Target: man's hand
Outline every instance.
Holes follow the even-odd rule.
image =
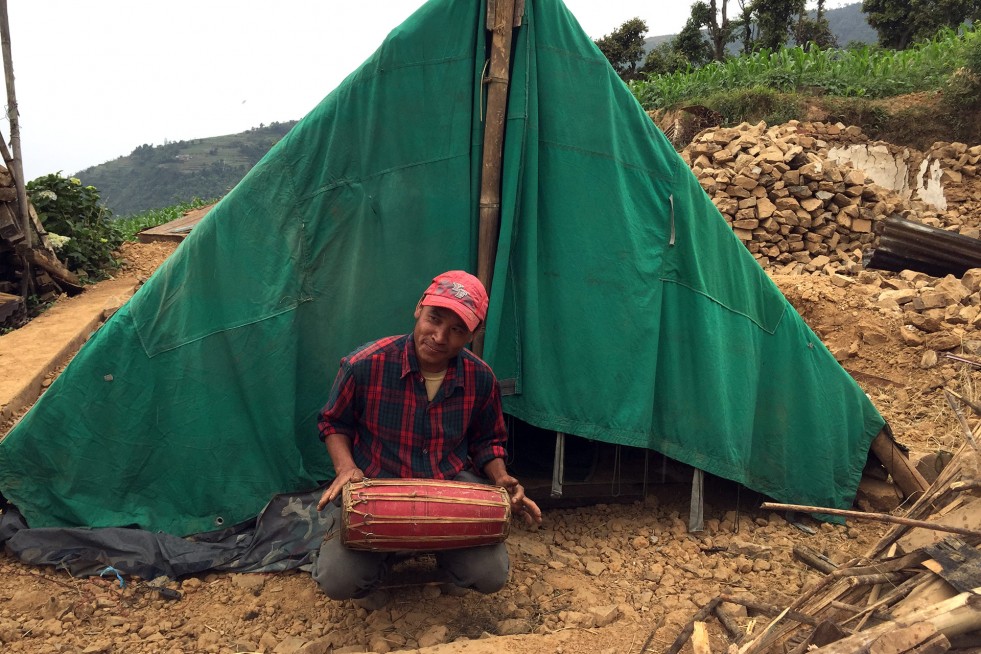
[[[536,524],[541,524],[542,520],[541,511],[535,502],[526,496],[523,488],[517,479],[506,473],[492,480],[494,484],[503,487],[508,491],[513,515],[520,515],[528,526]]]
[[[322,510],[340,494],[345,484],[349,482],[359,482],[364,480],[364,474],[358,467],[353,467],[338,472],[331,484],[324,492],[317,506],[318,510]]]

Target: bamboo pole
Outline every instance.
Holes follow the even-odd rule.
[[[479,215],[477,276],[490,295],[500,224],[502,161],[503,145],[506,121],[512,34],[515,16],[515,0],[488,0],[486,23],[487,30],[492,32],[490,61],[487,75],[481,82],[487,86],[487,97],[483,145]],[[483,354],[484,333],[480,332],[475,339],[472,348],[479,357]]]

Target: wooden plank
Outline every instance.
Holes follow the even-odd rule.
[[[179,218],[164,224],[141,231],[137,235],[138,240],[143,243],[158,242],[181,242],[207,214],[214,205],[210,205],[189,211]]]
[[[907,497],[925,493],[929,487],[928,483],[891,438],[883,431],[881,431],[871,443],[871,450],[891,475],[894,483],[903,493]]]
[[[901,654],[932,638],[936,635],[936,628],[928,622],[922,622],[913,625],[895,630],[884,634],[871,644],[869,648],[869,654]]]

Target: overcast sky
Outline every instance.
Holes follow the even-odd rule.
[[[262,124],[301,118],[376,49],[387,34],[425,2],[421,0],[171,0],[162,3],[135,0],[11,0],[8,7],[25,176],[28,180],[57,171],[66,175],[129,154],[136,146],[237,133]],[[650,36],[678,33],[688,16],[691,1],[637,0],[564,0],[587,34],[594,39],[609,33],[630,18],[641,17],[647,22]],[[0,122],[0,135],[9,140],[9,125],[5,115]],[[848,0],[830,1],[828,7],[848,4]]]

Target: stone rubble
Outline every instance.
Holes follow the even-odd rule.
[[[902,316],[903,327],[898,336],[907,346],[925,349],[921,365],[927,368],[937,365],[937,353],[958,349],[968,356],[981,354],[981,269],[970,270],[959,279],[951,274],[939,280],[923,273],[864,270],[862,261],[877,245],[878,228],[885,218],[895,216],[976,238],[981,237],[981,178],[979,172],[981,145],[937,142],[925,154],[883,143],[872,143],[857,126],[793,121],[768,128],[765,123],[704,130],[680,153],[736,235],[764,268],[776,275],[824,274],[839,288],[861,283],[880,289],[875,304],[884,312]],[[874,164],[885,169],[898,160],[903,171],[898,186],[909,185],[919,172],[931,170],[940,186],[943,210],[921,200],[908,190],[888,189],[871,181],[867,173],[833,153],[856,146],[885,153]],[[840,361],[851,357],[847,350],[833,352]]]
[[[858,126],[793,121],[768,128],[765,123],[703,130],[680,154],[739,238],[762,266],[783,274],[839,270],[853,275],[861,270],[863,254],[877,245],[877,226],[887,217],[898,216],[977,238],[981,192],[977,191],[978,163],[981,158],[981,145],[937,143],[924,155],[883,143],[871,144]],[[874,146],[889,154],[878,165],[900,161],[906,173],[900,185],[915,182],[921,169],[937,169],[947,205],[943,211],[898,189],[893,191],[871,181],[866,172],[831,155],[842,147],[855,145]]]

